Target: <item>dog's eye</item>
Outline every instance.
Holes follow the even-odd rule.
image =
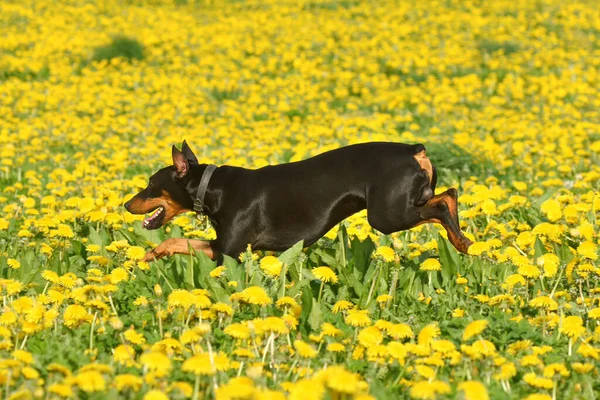
[[[149,181],[148,188],[150,188],[154,187],[154,183],[153,181]]]

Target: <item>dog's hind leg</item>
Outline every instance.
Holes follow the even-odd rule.
[[[446,229],[450,243],[459,251],[463,253],[467,253],[469,246],[473,243],[461,232],[458,218],[457,197],[458,197],[456,189],[452,188],[444,192],[435,196],[419,209],[419,213],[421,220],[417,225],[425,223],[440,223]]]
[[[166,256],[170,256],[174,254],[190,254],[190,247],[192,251],[199,251],[203,252],[213,261],[217,255],[213,249],[210,241],[194,240],[179,238],[171,238],[166,240],[145,255],[144,262],[153,261]]]

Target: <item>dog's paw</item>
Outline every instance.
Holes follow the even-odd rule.
[[[161,246],[159,246],[156,248],[151,250],[146,253],[144,258],[143,261],[148,262],[156,261],[157,260],[165,256],[166,254],[158,248]]]

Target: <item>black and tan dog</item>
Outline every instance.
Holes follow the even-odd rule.
[[[172,147],[173,165],[160,170],[151,177],[148,186],[125,204],[125,208],[133,214],[154,213],[142,222],[145,229],[158,229],[178,214],[192,210],[207,215],[216,230],[217,238],[211,241],[180,239],[168,239],[146,255],[148,261],[176,253],[189,254],[190,248],[203,252],[214,260],[224,253],[235,258],[250,244],[254,250],[283,251],[301,240],[309,247],[343,219],[363,209],[368,209],[368,221],[372,227],[385,234],[408,229],[424,223],[440,223],[447,231],[449,240],[457,250],[466,253],[471,241],[463,235],[459,227],[456,189],[450,189],[435,196],[436,172],[426,154],[424,146],[381,142],[352,145],[327,152],[303,161],[271,166],[253,170],[225,165],[218,167],[208,164],[201,164],[184,140],[182,150]]]

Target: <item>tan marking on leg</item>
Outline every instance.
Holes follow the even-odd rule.
[[[211,260],[215,260],[215,255],[208,241],[184,239],[185,238],[170,238],[161,243],[154,249],[148,252],[143,260],[147,262],[156,260],[166,256],[171,256],[174,254],[190,254],[190,245],[192,250],[204,252]]]
[[[414,155],[415,160],[419,163],[420,167],[427,172],[429,179],[430,183],[432,182],[433,176],[433,169],[431,161],[429,159],[426,155],[426,150],[422,150],[422,151]]]

